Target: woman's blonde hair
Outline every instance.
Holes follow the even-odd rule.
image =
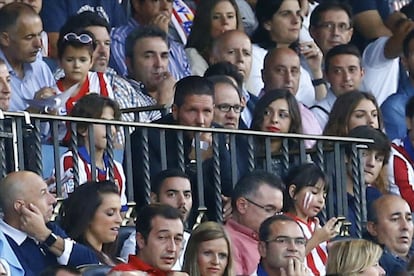
[[[200,276],[200,272],[197,260],[198,258],[198,250],[201,243],[207,241],[223,238],[226,240],[228,249],[228,256],[227,265],[224,271],[223,276],[234,276],[235,272],[233,266],[232,246],[231,245],[230,239],[224,228],[221,224],[212,221],[208,221],[201,224],[195,229],[192,231],[191,236],[188,242],[185,253],[184,258],[183,271],[187,273],[192,276]]]
[[[327,268],[327,275],[335,275],[348,276],[359,275],[360,272],[369,267],[376,264],[379,260],[382,254],[382,250],[380,246],[364,239],[352,239],[350,240],[337,241],[333,242],[329,250]]]

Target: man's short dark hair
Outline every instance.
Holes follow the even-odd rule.
[[[233,210],[236,210],[236,202],[238,198],[243,197],[247,197],[255,194],[262,185],[268,185],[273,188],[280,190],[283,193],[285,186],[281,178],[277,175],[261,170],[258,170],[250,172],[241,178],[239,180],[236,184],[232,196],[232,204]]]
[[[259,240],[262,241],[266,242],[270,237],[269,236],[271,232],[271,228],[270,230],[272,224],[278,221],[290,221],[296,223],[303,233],[303,231],[300,225],[292,218],[286,215],[282,214],[278,215],[275,215],[268,218],[264,220],[260,226],[259,231]]]
[[[328,72],[330,64],[330,62],[335,56],[340,55],[352,55],[358,58],[360,67],[362,67],[361,60],[362,59],[361,54],[359,50],[355,45],[351,44],[340,44],[330,49],[327,53],[325,59],[325,72]]]
[[[318,5],[312,12],[310,18],[310,27],[317,27],[319,26],[321,22],[322,14],[328,11],[343,11],[348,15],[350,27],[352,27],[352,19],[353,17],[352,12],[352,8],[346,3],[335,1],[324,1]]]
[[[181,170],[176,168],[171,168],[173,169],[167,169],[160,172],[156,175],[154,177],[151,182],[151,188],[152,192],[159,196],[160,191],[163,184],[166,179],[174,177],[184,178],[191,182],[190,178],[189,177],[186,173]]]
[[[134,57],[134,47],[138,40],[145,38],[161,38],[168,46],[167,34],[163,30],[156,26],[151,25],[147,25],[136,29],[131,32],[127,37],[125,43],[125,56],[130,58],[133,59]]]
[[[208,76],[208,80],[212,82],[215,87],[218,84],[227,84],[234,88],[237,93],[240,100],[241,100],[243,96],[241,91],[238,86],[237,87],[231,77],[227,75],[214,75],[209,77]]]
[[[152,222],[154,218],[158,216],[167,219],[173,220],[178,219],[182,220],[181,214],[179,210],[168,205],[164,204],[154,203],[155,204],[150,204],[143,207],[140,211],[137,217],[136,228],[136,232],[141,234],[146,242],[150,233],[152,229]]]
[[[111,28],[109,24],[106,19],[101,16],[97,13],[92,11],[84,11],[84,12],[70,16],[60,30],[60,36],[64,35],[70,32],[74,32],[79,31],[91,26],[95,26],[104,27],[110,35]]]
[[[174,105],[180,107],[184,104],[186,96],[195,95],[206,95],[210,96],[214,99],[214,85],[207,78],[198,76],[187,76],[178,81],[175,85]]]
[[[204,74],[204,77],[210,77],[219,75],[220,76],[224,76],[222,75],[228,76],[232,78],[236,81],[238,88],[241,91],[243,87],[243,76],[239,71],[236,65],[226,61],[222,61],[214,64],[208,67]]]

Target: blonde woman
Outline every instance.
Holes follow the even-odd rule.
[[[384,269],[379,264],[379,260],[382,254],[382,250],[380,246],[369,241],[361,239],[353,239],[351,240],[346,240],[333,242],[329,249],[329,254],[327,268],[327,275],[350,276],[359,275],[373,276],[386,275]]]
[[[190,276],[234,276],[235,274],[233,267],[233,260],[230,240],[222,225],[215,222],[209,221],[201,224],[194,230],[193,230],[186,249],[184,259],[183,271],[187,272]]]

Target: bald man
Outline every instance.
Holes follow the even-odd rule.
[[[32,172],[26,171],[20,171],[8,174],[0,183],[0,205],[3,209],[4,217],[0,222],[0,229],[4,234],[9,244],[13,250],[25,272],[25,275],[37,275],[48,266],[59,264],[76,266],[86,264],[99,263],[97,258],[92,250],[69,239],[63,230],[55,224],[50,222],[56,200],[53,195],[49,193],[47,185],[40,176]]]
[[[249,37],[244,32],[235,30],[225,32],[215,39],[213,46],[210,60],[210,64],[215,64],[222,61],[226,61],[235,65],[243,76],[243,82],[246,82],[250,75],[252,63],[252,45]],[[242,104],[246,107],[241,114],[243,124],[240,125],[240,128],[250,128],[253,110],[258,99],[256,96],[250,93],[243,87],[242,95],[243,93]]]
[[[301,72],[300,60],[298,54],[290,48],[276,48],[269,51],[266,56],[264,62],[264,67],[262,71],[262,77],[264,84],[264,93],[271,93],[272,90],[277,89],[284,89],[289,90],[295,97],[299,88],[299,83]],[[302,129],[304,134],[318,135],[322,134],[322,130],[317,120],[314,115],[305,105],[300,102],[298,102],[301,114],[302,124]],[[306,140],[305,144],[308,149],[314,145],[314,141]]]
[[[367,230],[372,237],[374,241],[383,246],[384,250],[379,262],[388,275],[397,275],[405,271],[410,257],[409,255],[410,247],[412,243],[413,233],[413,227],[412,214],[408,203],[402,198],[400,196],[388,194],[382,196],[373,202],[369,211],[367,226]]]

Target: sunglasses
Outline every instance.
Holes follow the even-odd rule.
[[[91,36],[87,34],[82,34],[78,36],[77,34],[73,33],[67,33],[63,38],[64,40],[69,41],[77,41],[83,44],[90,44],[93,40]]]

